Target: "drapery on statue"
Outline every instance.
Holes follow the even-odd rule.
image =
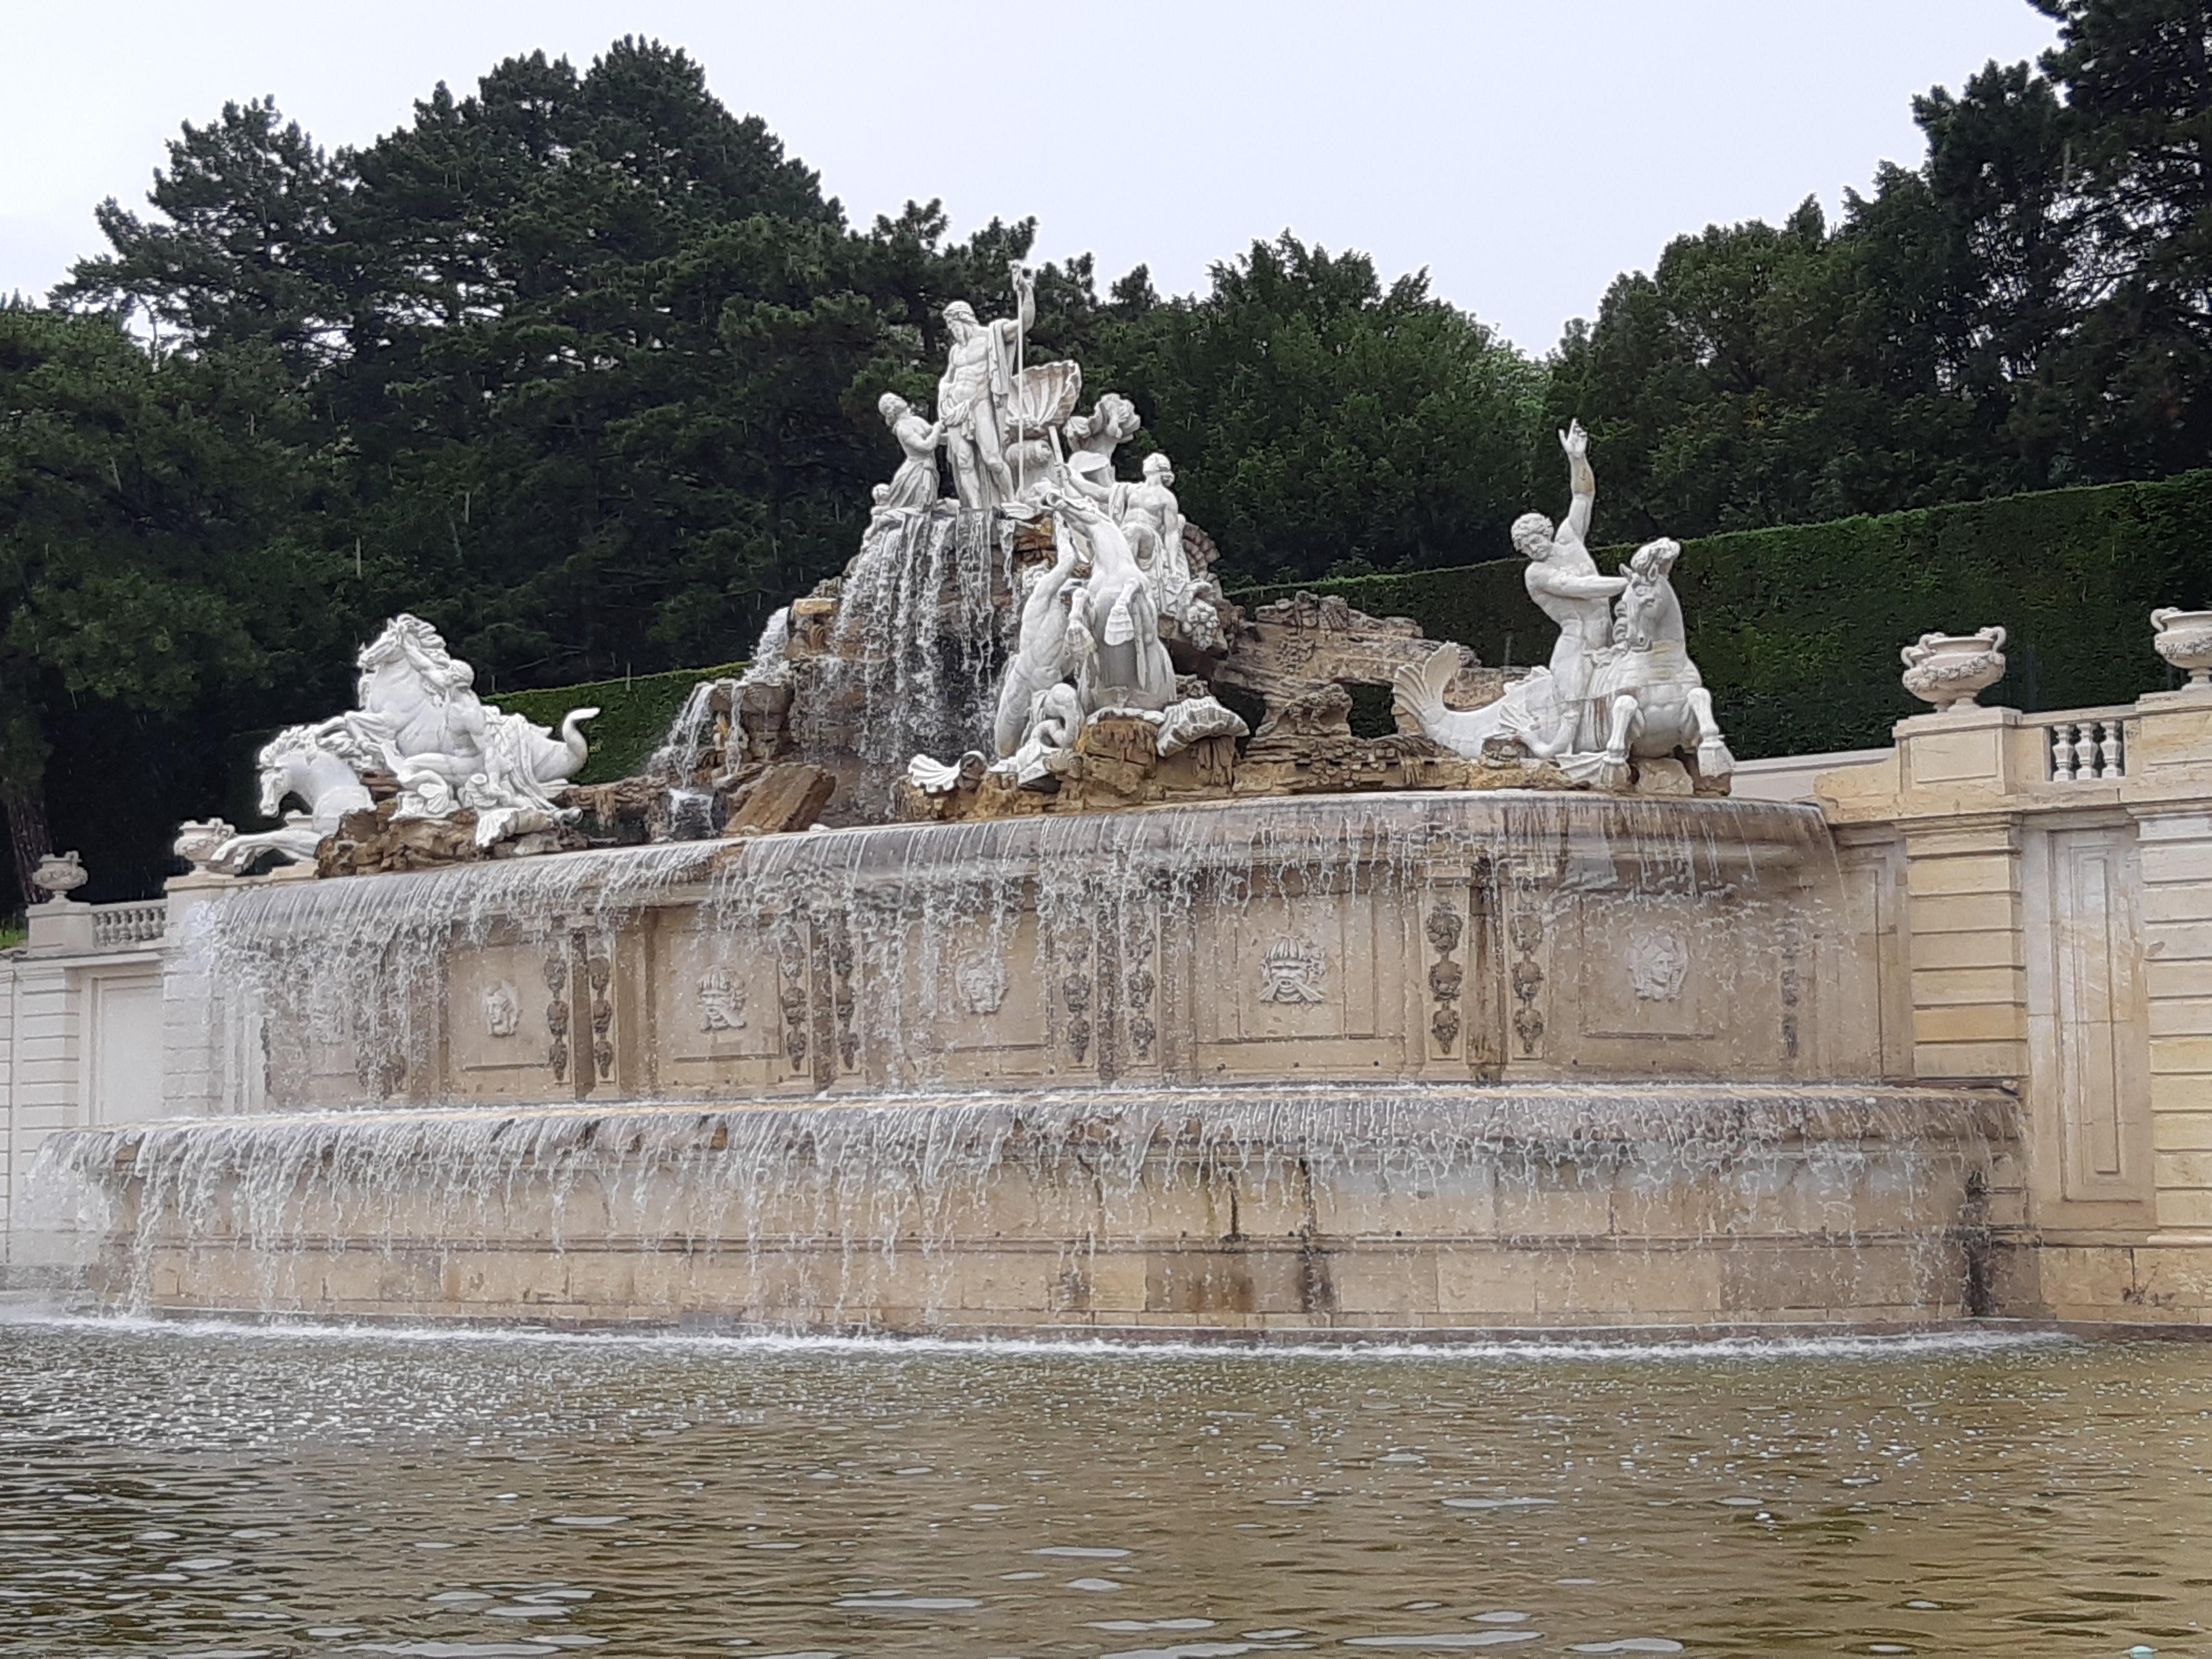
[[[939,383],[938,412],[957,497],[963,509],[987,508],[1014,501],[1018,487],[1005,453],[1008,436],[1008,406],[1024,335],[1034,322],[1035,274],[1018,260],[1008,266],[1018,301],[1017,317],[981,323],[966,301],[954,301],[942,313],[949,332],[947,366]]]
[[[922,417],[897,393],[886,392],[878,399],[878,411],[902,451],[903,459],[884,495],[875,503],[878,507],[896,510],[930,508],[937,501],[939,480],[937,452],[945,437],[943,426]]]

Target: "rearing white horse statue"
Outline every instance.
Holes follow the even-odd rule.
[[[1598,660],[1590,689],[1593,715],[1601,722],[1606,744],[1596,776],[1598,787],[1618,791],[1629,786],[1632,760],[1680,755],[1699,782],[1727,777],[1735,764],[1713,712],[1712,700],[1686,648],[1686,633],[1680,602],[1671,585],[1670,572],[1681,550],[1678,542],[1663,538],[1644,546],[1621,570],[1629,585],[1617,601],[1613,645]]]
[[[445,818],[466,809],[476,815],[474,839],[485,847],[511,834],[574,818],[575,811],[558,805],[556,793],[585,765],[590,750],[580,727],[599,711],[587,707],[569,711],[557,735],[521,716],[482,702],[473,690],[473,670],[451,655],[436,630],[417,617],[396,616],[356,659],[358,708],[316,724],[288,728],[259,752],[263,813],[274,818],[285,800],[297,796],[309,810],[277,830],[230,839],[210,860],[210,867],[234,872],[261,851],[308,860],[345,813],[373,805],[362,775],[374,770],[388,771],[399,784],[395,817]]]

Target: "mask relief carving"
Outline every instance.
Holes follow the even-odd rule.
[[[711,969],[698,981],[697,997],[702,1030],[709,1033],[744,1029],[745,994],[742,987],[732,982],[726,970],[718,967]]]
[[[1689,947],[1679,934],[1667,930],[1638,933],[1632,940],[1626,957],[1631,981],[1638,999],[1650,1001],[1674,1001],[1680,996],[1690,963]]]
[[[493,1038],[505,1039],[515,1036],[520,1028],[521,1009],[518,992],[513,983],[502,981],[485,990],[482,998],[486,1030]]]
[[[970,1014],[985,1015],[997,1012],[1003,1005],[1011,986],[1005,961],[995,952],[979,951],[961,957],[953,973],[961,1006]]]
[[[1260,1000],[1279,1005],[1299,1006],[1319,1004],[1325,1000],[1322,984],[1325,973],[1325,961],[1319,949],[1307,941],[1286,936],[1271,945],[1261,963],[1262,987],[1259,994]]]

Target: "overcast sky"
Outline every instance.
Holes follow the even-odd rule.
[[[1714,222],[1783,216],[1810,192],[1833,209],[1883,161],[1919,161],[1911,94],[2047,46],[2051,26],[2024,0],[1196,0],[1113,6],[837,3],[837,0],[501,0],[161,3],[0,0],[0,289],[40,294],[100,243],[91,209],[107,195],[137,205],[180,120],[206,121],[226,100],[270,94],[324,145],[361,144],[408,118],[411,103],[442,79],[460,93],[500,58],[541,47],[584,65],[613,37],[634,32],[684,46],[732,109],[762,114],[860,224],[912,198],[942,197],[957,232],[999,217],[1038,216],[1042,256],[1094,252],[1103,279],[1146,262],[1164,292],[1203,289],[1208,265],[1286,228],[1330,247],[1368,250],[1388,276],[1425,265],[1437,290],[1536,352],[1550,348],[1567,317],[1590,314],[1617,272],[1650,267],[1668,238]]]

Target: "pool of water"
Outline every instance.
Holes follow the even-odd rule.
[[[1334,1352],[1037,1348],[245,1329],[31,1321],[0,1325],[0,1655],[401,1656],[1112,1656],[1187,1659],[1262,1653],[1806,1654],[2212,1654],[2212,1348],[1954,1339],[1637,1350],[1571,1347]]]

